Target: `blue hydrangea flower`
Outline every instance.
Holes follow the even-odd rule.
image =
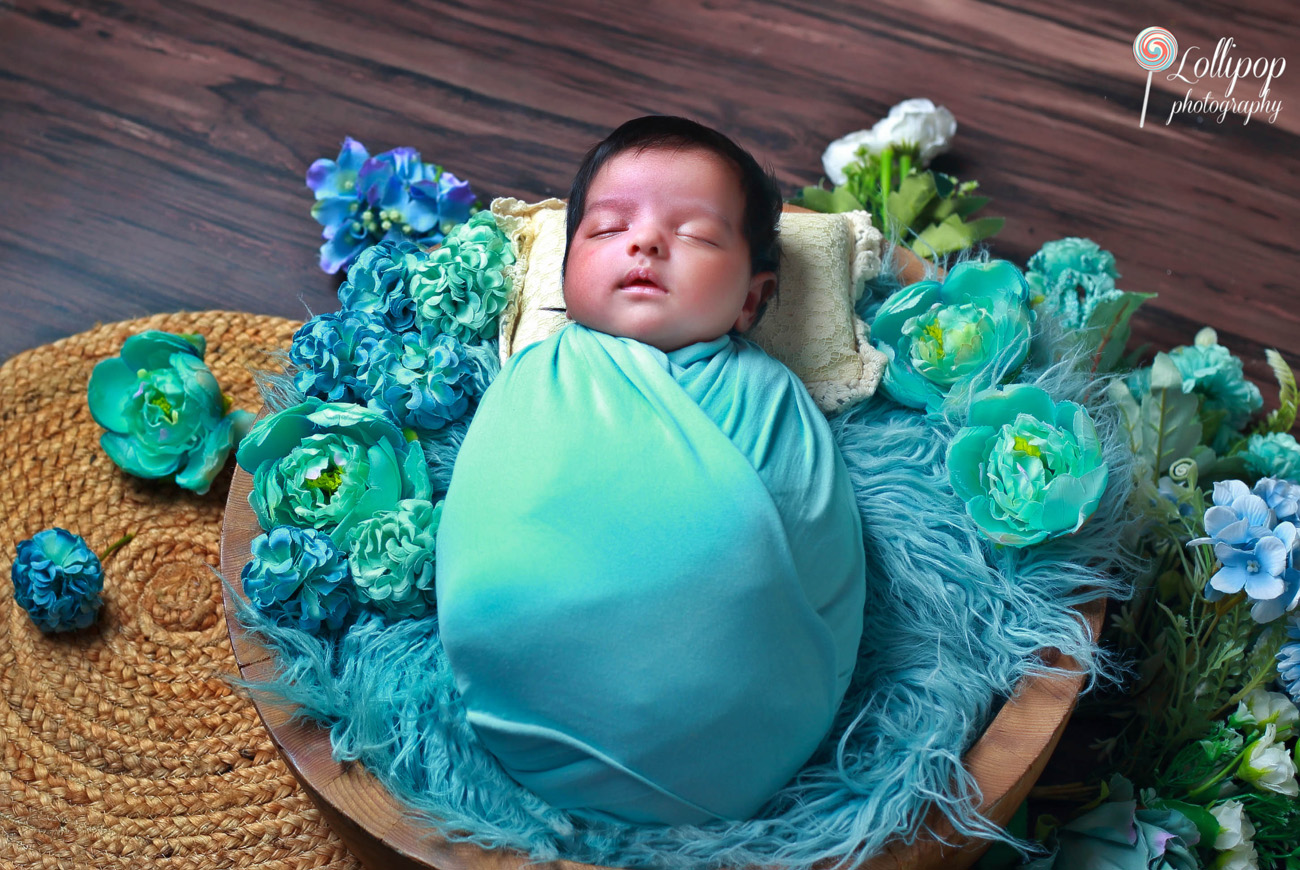
[[[348,266],[364,249],[381,240],[407,239],[424,245],[439,243],[453,226],[468,219],[476,199],[468,184],[436,165],[423,162],[413,148],[399,148],[371,157],[362,145],[349,137],[345,140],[337,160],[317,160],[307,173],[307,184],[317,196],[311,214],[323,226],[320,265],[323,270],[332,274]]]
[[[1048,242],[1028,260],[1025,276],[1034,300],[1039,300],[1052,309],[1067,327],[1077,329],[1084,328],[1095,307],[1104,300],[1120,296],[1114,281],[1119,277],[1113,255],[1088,238],[1070,237]]]
[[[1269,477],[1263,477],[1257,481],[1251,492],[1263,499],[1279,521],[1290,521],[1300,517],[1300,485],[1285,480]]]
[[[294,335],[289,355],[297,370],[294,375],[294,383],[304,395],[322,398],[332,402],[361,402],[366,394],[365,373],[374,355],[380,352],[380,344],[391,335],[380,316],[369,312],[344,309],[340,311],[316,316],[300,327]]]
[[[425,325],[420,331],[389,335],[381,344],[365,373],[367,391],[366,404],[385,412],[401,427],[427,431],[437,430],[464,415],[477,394],[470,361],[461,342],[451,335],[440,333],[433,326]]]
[[[1293,640],[1282,646],[1276,657],[1280,680],[1293,700],[1300,704],[1300,617],[1293,616],[1288,621],[1286,628],[1286,635]]]
[[[407,240],[392,240],[380,242],[365,249],[349,268],[347,278],[339,287],[338,294],[343,307],[380,316],[388,328],[395,332],[404,332],[416,328],[416,302],[411,296],[408,282],[413,270],[428,257],[419,246]]]
[[[1288,555],[1295,539],[1295,527],[1288,523],[1282,523],[1274,533],[1259,538],[1250,549],[1240,549],[1225,543],[1215,543],[1215,556],[1223,566],[1210,579],[1210,586],[1223,594],[1232,594],[1244,590],[1249,598],[1256,600],[1272,600],[1282,595],[1284,588],[1282,576],[1288,565]]]
[[[254,607],[276,624],[316,632],[323,625],[330,629],[341,629],[353,610],[352,582],[346,553],[338,549],[327,534],[313,529],[278,526],[254,539],[251,544],[252,558],[245,566],[241,576],[245,593]]]
[[[1300,445],[1291,433],[1271,433],[1266,435],[1253,435],[1248,438],[1245,459],[1247,470],[1258,476],[1267,476],[1295,481],[1300,479]]]
[[[1205,511],[1204,524],[1207,536],[1190,540],[1188,546],[1212,543],[1251,549],[1259,538],[1269,535],[1276,523],[1276,516],[1265,500],[1250,491],[1242,481],[1230,480],[1215,483],[1212,499],[1215,505]]]
[[[16,601],[29,615],[40,630],[47,633],[85,628],[94,622],[102,603],[103,570],[100,561],[81,537],[61,528],[52,528],[38,532],[31,538],[17,543],[17,556],[10,570]]]

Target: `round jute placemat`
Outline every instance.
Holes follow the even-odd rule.
[[[110,324],[17,355],[0,366],[0,692],[0,866],[78,868],[359,868],[359,864],[330,830],[280,758],[247,695],[224,681],[237,670],[223,615],[218,567],[221,523],[234,460],[203,497],[166,482],[137,480],[120,471],[99,448],[99,428],[87,410],[86,387],[94,363],[118,353],[125,338],[146,329],[202,333],[208,341],[206,361],[235,406],[255,412],[262,405],[248,366],[268,367],[265,350],[287,348],[298,322],[274,317],[211,310],[164,315]],[[102,610],[97,624],[79,632],[44,637],[14,601],[10,572],[17,542],[54,525],[79,533],[98,554],[127,531],[136,537],[106,560]]]

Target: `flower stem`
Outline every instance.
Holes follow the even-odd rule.
[[[131,541],[134,537],[134,533],[127,533],[109,546],[99,557],[101,562],[105,561],[117,550]]]
[[[882,212],[886,210],[889,195],[892,190],[892,176],[893,151],[892,146],[885,146],[880,155],[881,168],[880,181],[880,193]]]
[[[1218,783],[1236,769],[1244,758],[1251,744],[1247,744],[1226,766],[1209,778],[1190,790],[1185,796],[1190,800]]]
[[[903,179],[907,178],[911,171],[911,165],[912,155],[908,152],[903,152],[900,157],[900,165],[899,174],[900,184]]]

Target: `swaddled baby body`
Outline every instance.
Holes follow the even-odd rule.
[[[750,155],[716,132],[680,118],[648,117],[626,123],[588,154],[570,196],[564,296],[573,325],[513,355],[484,395],[457,458],[438,535],[437,594],[440,634],[472,727],[510,775],[552,805],[582,815],[643,823],[690,824],[749,817],[802,767],[826,735],[852,675],[862,628],[865,570],[860,519],[848,474],[824,418],[795,374],[738,334],[751,327],[775,286],[778,189]]]

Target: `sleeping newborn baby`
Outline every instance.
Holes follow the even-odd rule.
[[[804,765],[826,736],[852,675],[862,628],[865,574],[861,521],[846,469],[825,419],[796,375],[740,335],[756,321],[776,285],[779,190],[753,157],[720,133],[681,118],[653,116],[627,122],[591,151],[577,174],[568,203],[564,294],[571,325],[512,356],[484,395],[457,458],[438,533],[436,590],[441,638],[474,732],[512,777],[553,806],[594,818],[669,825],[749,818]]]

